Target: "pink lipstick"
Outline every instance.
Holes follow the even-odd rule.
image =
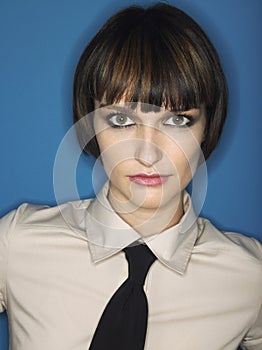
[[[130,176],[129,177],[130,181],[142,186],[158,186],[168,181],[169,176],[165,175],[155,174],[150,175],[146,174],[136,174],[138,175]]]

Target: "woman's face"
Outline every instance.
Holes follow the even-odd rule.
[[[200,146],[203,140],[205,125],[205,110],[204,106],[186,111],[171,112],[155,106],[138,103],[122,103],[98,108],[104,106],[97,101],[94,116],[94,127],[101,154],[101,160],[110,181],[110,199],[128,205],[130,209],[143,208],[152,209],[163,208],[174,200],[179,198],[181,193],[190,181],[199,163],[200,155],[202,154]]]

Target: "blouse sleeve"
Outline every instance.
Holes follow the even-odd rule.
[[[251,328],[250,328],[243,341],[241,345],[242,350],[262,350],[262,288],[260,287],[258,291],[258,296],[261,300],[260,307],[257,308],[258,313],[255,321]],[[256,246],[257,250],[257,252],[256,256],[258,257],[258,261],[260,262],[261,272],[261,276],[260,280],[262,280],[262,245],[257,241],[253,239],[252,240]]]
[[[261,350],[262,348],[262,305],[257,319],[255,323],[249,331],[240,347],[244,350]]]
[[[14,210],[0,219],[0,312],[1,312],[5,311],[7,302],[6,293],[6,280],[8,260],[9,233],[12,225],[13,225],[15,216],[16,216],[16,210]]]

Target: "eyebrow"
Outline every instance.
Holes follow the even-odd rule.
[[[98,108],[100,108],[107,107],[108,109],[120,112],[127,113],[131,111],[133,115],[137,107],[137,103],[134,103],[134,106],[129,104],[126,106],[121,106],[117,104],[107,104],[101,103]]]
[[[133,112],[131,113],[134,117],[135,116],[138,102],[126,102],[127,106],[121,106],[118,104],[113,104],[101,103],[98,108],[108,107],[108,109],[124,113],[128,113]],[[149,112],[161,112],[161,111],[165,114],[175,114],[179,115],[190,111],[191,110],[197,110],[200,112],[200,107],[194,107],[187,110],[170,111],[162,107],[155,106],[155,108],[159,108],[159,111],[155,110],[154,111],[154,107],[151,107],[151,110],[146,111]],[[200,114],[199,115],[194,117],[195,120],[198,120],[200,118]],[[142,112],[145,113],[147,112]]]

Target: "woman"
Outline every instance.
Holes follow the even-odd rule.
[[[163,4],[157,4],[147,9],[132,7],[119,12],[108,21],[86,48],[76,70],[74,86],[74,111],[76,126],[81,147],[98,158],[105,168],[109,181],[95,199],[68,203],[51,208],[24,204],[1,220],[1,247],[0,290],[1,310],[8,310],[12,349],[151,349],[236,349],[239,344],[245,349],[261,349],[262,343],[261,291],[262,287],[262,249],[259,242],[236,233],[222,233],[206,219],[197,217],[191,200],[185,189],[195,173],[198,166],[202,166],[217,144],[225,121],[227,97],[225,80],[217,54],[205,34],[193,20],[177,8]],[[143,276],[133,276],[142,272],[145,254],[151,259]],[[138,251],[134,262],[131,254]]]

